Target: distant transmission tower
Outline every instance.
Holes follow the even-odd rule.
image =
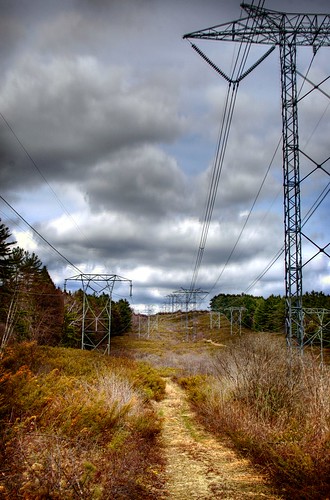
[[[171,294],[176,297],[178,303],[184,306],[185,314],[185,323],[186,337],[189,341],[189,311],[196,312],[198,298],[202,299],[209,293],[200,289],[186,289],[182,288],[175,291]]]
[[[281,69],[282,123],[283,157],[285,247],[285,281],[286,303],[286,332],[288,346],[296,345],[303,350],[304,337],[302,297],[302,281],[301,216],[299,152],[298,119],[297,77],[296,60],[297,46],[311,46],[315,54],[320,47],[330,45],[330,14],[292,14],[274,11],[242,3],[241,7],[247,12],[248,17],[184,35],[185,39],[201,39],[272,45],[279,46]],[[194,47],[207,62],[219,73],[229,81],[228,77],[218,68],[198,49]],[[325,250],[328,246],[321,248],[312,242],[318,250],[316,254],[323,253],[330,257],[329,253]],[[316,167],[324,169],[321,164]]]
[[[242,314],[246,309],[243,307],[229,307],[225,309],[228,310],[230,314],[230,326],[231,324],[230,334],[233,335],[233,333],[237,333],[240,337],[241,333],[242,319]]]

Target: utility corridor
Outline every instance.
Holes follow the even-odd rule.
[[[166,396],[164,400],[156,404],[159,412],[163,419],[163,440],[166,456],[167,498],[182,500],[202,500],[221,499],[236,500],[249,498],[274,500],[282,498],[271,493],[264,480],[253,468],[248,461],[237,456],[234,451],[229,448],[199,426],[189,408],[184,391],[176,384],[166,377]]]

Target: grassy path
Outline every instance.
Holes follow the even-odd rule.
[[[280,499],[275,495],[271,494],[262,477],[256,473],[247,460],[240,458],[230,449],[223,445],[210,434],[201,428],[194,420],[183,390],[169,379],[166,379],[167,386],[165,399],[157,404],[158,410],[164,419],[163,439],[167,464],[166,469],[168,498],[181,500],[196,499],[200,500],[223,499]]]

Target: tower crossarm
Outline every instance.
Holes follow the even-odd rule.
[[[281,67],[282,121],[283,181],[284,191],[285,256],[286,323],[286,330],[288,346],[296,345],[303,349],[304,330],[302,300],[302,267],[300,183],[298,116],[297,67],[297,46],[312,46],[314,53],[322,46],[330,46],[330,14],[294,14],[279,12],[243,3],[241,7],[247,12],[247,17],[184,35],[185,39],[200,39],[222,41],[231,41],[250,44],[270,44],[279,48]],[[204,59],[216,69],[217,68],[201,51],[197,50]],[[219,71],[222,76],[226,76],[223,72]],[[234,81],[228,78],[229,84]]]
[[[295,46],[312,46],[317,49],[322,46],[330,46],[330,14],[314,14],[284,13],[258,7],[243,3],[241,7],[247,12],[248,16],[228,23],[221,24],[208,28],[186,34],[183,38],[188,39],[197,39],[231,41],[262,44],[281,45],[284,39],[289,40],[294,37]]]

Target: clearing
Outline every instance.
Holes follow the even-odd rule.
[[[256,499],[280,499],[281,497],[272,493],[264,478],[257,472],[247,460],[240,457],[231,449],[223,444],[211,434],[207,432],[196,422],[187,402],[184,391],[176,384],[166,377],[166,398],[155,405],[164,419],[162,436],[166,457],[166,476],[167,480],[166,489],[167,498],[183,500],[194,499],[202,500],[221,499],[235,500],[251,498]]]

